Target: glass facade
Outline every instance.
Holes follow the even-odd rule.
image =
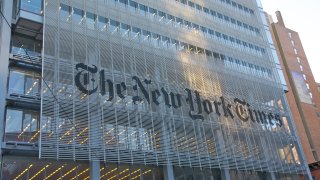
[[[204,169],[185,167],[174,167],[174,178],[177,180],[182,180],[197,179],[201,180],[204,179],[221,180],[222,178],[221,172],[220,169]]]
[[[49,160],[40,160],[36,158],[24,157],[6,156],[3,158],[2,171],[2,179],[30,180],[38,180],[42,179],[49,180],[86,180],[90,179],[90,167],[88,163],[84,162],[58,161],[60,162]],[[137,165],[133,166],[129,164],[117,164],[111,163],[103,164],[103,162],[100,166],[100,179],[107,180],[117,179],[126,180],[142,179],[147,180],[159,180],[164,179],[162,167],[158,166],[142,165]]]

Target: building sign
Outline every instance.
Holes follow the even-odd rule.
[[[151,90],[151,92],[147,91],[148,87],[152,82],[152,80],[146,79],[143,80],[136,76],[132,76],[132,80],[136,83],[133,87],[134,92],[141,91],[142,95],[137,94],[132,96],[132,103],[137,104],[143,101],[156,104],[158,106],[160,105],[159,98],[163,98],[165,105],[169,108],[181,108],[182,105],[189,105],[189,116],[194,120],[198,119],[200,120],[204,120],[203,113],[209,114],[214,113],[219,116],[229,117],[233,119],[235,115],[242,121],[245,122],[251,121],[257,123],[275,125],[282,127],[282,122],[279,114],[275,114],[271,112],[267,112],[251,109],[250,104],[243,100],[234,97],[234,103],[228,103],[223,96],[221,96],[215,100],[203,99],[201,96],[201,92],[187,88],[184,89],[186,94],[187,99],[182,99],[182,95],[174,92],[169,92],[164,88]],[[86,95],[90,95],[95,93],[99,93],[105,97],[108,93],[107,101],[112,101],[116,95],[121,99],[125,101],[125,95],[122,93],[128,89],[124,81],[116,84],[109,78],[105,76],[105,71],[100,69],[99,73],[96,65],[89,66],[79,62],[74,68],[78,71],[75,77],[75,84],[80,91]],[[94,78],[97,73],[99,78],[98,80]]]

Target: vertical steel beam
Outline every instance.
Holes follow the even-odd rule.
[[[167,180],[174,180],[174,176],[173,167],[172,165],[167,165],[163,167],[164,175],[164,179]]]
[[[93,180],[100,180],[100,162],[98,161],[90,161],[90,179]]]

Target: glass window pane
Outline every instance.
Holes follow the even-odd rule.
[[[139,8],[138,7],[138,3],[134,1],[130,0],[130,6],[134,8],[135,9]]]
[[[38,95],[40,90],[39,91],[40,86],[39,82],[40,82],[39,78],[34,77],[30,76],[26,76],[25,79],[25,94],[28,95]]]
[[[12,36],[11,53],[14,54],[27,55],[27,54],[32,57],[41,57],[42,43],[43,42],[34,39],[34,37],[29,37],[16,34]]]
[[[22,118],[23,112],[18,110],[7,109],[6,120],[6,127],[5,131],[6,133],[10,132],[13,133],[13,132],[17,133],[21,132],[22,126]]]
[[[119,2],[125,5],[128,5],[128,0],[119,0]]]
[[[87,27],[90,29],[95,29],[96,15],[92,13],[88,12],[86,13],[86,17]]]
[[[149,31],[147,31],[143,30],[142,33],[142,40],[149,40],[151,37],[150,38],[151,34]]]
[[[69,21],[71,11],[71,7],[64,4],[60,4],[60,19],[64,21]]]
[[[195,7],[195,4],[193,2],[189,1],[188,0],[188,5],[193,8]]]
[[[26,11],[27,11],[37,14],[42,14],[42,0],[21,0],[20,8]]]
[[[84,12],[82,10],[75,8],[73,8],[73,14],[72,19],[73,17],[73,22],[78,25],[82,24],[83,20],[83,18]]]
[[[148,7],[144,5],[140,4],[139,5],[140,12],[142,15],[146,15],[147,10],[148,12]]]
[[[107,18],[99,16],[98,21],[98,29],[101,31],[106,31],[107,30],[108,20]]]
[[[113,33],[119,30],[119,27],[120,23],[116,21],[112,20],[110,20],[110,28],[109,26],[110,32],[112,32]]]
[[[32,117],[31,119],[31,114],[29,113],[25,113],[23,117],[23,132],[30,132],[31,121]]]
[[[196,5],[196,9],[200,11],[202,11],[202,6],[201,6],[197,4]]]
[[[157,10],[152,8],[149,8],[149,13],[153,15],[156,15],[157,14]]]
[[[166,13],[162,12],[163,11],[158,11],[158,16],[161,18],[166,18]]]
[[[38,119],[39,119],[38,115],[33,113],[32,116],[30,128],[31,133],[32,132],[34,132],[38,130]]]
[[[141,29],[136,27],[132,27],[132,33],[131,38],[134,39],[138,41],[140,40],[141,30]]]
[[[122,23],[121,22],[121,26],[120,31],[123,37],[127,37],[130,35],[129,31],[130,33],[131,27],[132,26]]]
[[[17,71],[10,71],[9,84],[9,88],[8,93],[10,94],[14,93],[19,94],[24,94],[24,73]]]

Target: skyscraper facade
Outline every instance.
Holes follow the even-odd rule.
[[[1,170],[1,179],[191,179],[277,179],[311,177],[284,92],[287,88],[260,1],[250,0],[245,1],[217,0],[206,1],[168,0],[153,1],[141,0],[44,0],[3,0],[2,7],[0,84],[0,114],[2,119]]]
[[[293,115],[304,150],[309,164],[318,164],[319,160],[320,146],[320,131],[319,133],[320,125],[320,98],[318,90],[318,86],[315,81],[298,33],[286,27],[280,11],[276,12],[278,22],[274,23],[270,20],[270,25],[274,41],[276,43],[276,47],[281,60],[281,65],[285,73],[285,78],[288,85],[289,92],[287,94],[288,101]]]

